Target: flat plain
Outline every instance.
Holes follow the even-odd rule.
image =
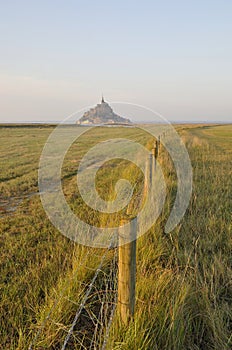
[[[127,327],[122,325],[116,314],[112,323],[107,343],[107,349],[139,350],[182,349],[201,350],[232,349],[232,253],[231,223],[232,205],[232,125],[192,125],[176,125],[177,131],[188,149],[193,169],[193,189],[189,207],[179,225],[170,233],[164,233],[165,223],[169,215],[176,193],[176,173],[169,156],[164,149],[160,155],[160,163],[166,179],[167,193],[165,205],[159,218],[148,233],[138,239],[137,256],[136,307],[134,321]],[[40,156],[46,141],[54,126],[2,126],[0,128],[0,245],[1,249],[0,266],[0,331],[0,343],[3,350],[28,349],[30,343],[34,341],[33,349],[60,349],[80,302],[105,250],[81,246],[65,237],[49,222],[38,195],[38,169]],[[66,155],[62,170],[62,184],[66,199],[75,214],[90,223],[99,226],[109,220],[106,215],[97,215],[83,202],[77,189],[76,176],[78,165],[85,152],[100,141],[123,136],[141,143],[150,149],[154,140],[140,129],[100,128],[90,131],[74,143]],[[126,161],[118,160],[117,164],[109,162],[99,170],[96,185],[101,196],[106,199],[113,198],[115,182],[122,176],[131,181],[134,187],[134,204],[141,195],[144,181],[141,171]],[[75,332],[69,349],[96,349],[101,347],[90,347],[89,338],[93,331],[91,322],[82,320]],[[109,251],[102,269],[107,273],[113,257],[113,251]],[[85,307],[89,314],[96,312],[98,308],[91,298]],[[112,226],[120,220],[120,213],[112,217]],[[50,311],[49,318],[44,325],[44,320]],[[97,283],[101,289],[101,277]],[[139,210],[135,206],[134,215]]]

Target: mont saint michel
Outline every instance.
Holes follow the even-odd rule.
[[[104,99],[103,95],[102,98],[101,103],[97,104],[96,107],[92,108],[88,111],[84,113],[84,114],[76,123],[80,125],[106,124],[111,125],[120,124],[127,125],[131,125],[132,123],[129,119],[125,118],[122,117],[114,113],[113,109],[110,106]]]

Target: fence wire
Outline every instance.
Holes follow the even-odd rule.
[[[29,350],[35,350],[45,348],[66,350],[64,349],[96,350],[105,349],[106,343],[106,339],[109,333],[109,324],[111,324],[117,301],[117,249],[111,249],[110,247],[106,250],[101,251],[101,255],[94,249],[89,247],[81,262],[78,265],[71,278],[67,280],[65,285],[54,302],[43,321],[38,325],[38,329],[29,347]],[[81,270],[87,272],[89,277],[86,281],[82,281],[79,274]],[[98,266],[91,266],[91,258],[100,260]],[[75,288],[77,291],[75,298],[75,293],[69,293],[70,289]],[[61,305],[66,305],[66,311],[64,306],[63,307],[63,315],[60,311]],[[48,338],[52,338],[51,334],[54,334],[53,338],[48,345]],[[75,315],[71,323],[70,321],[70,315]],[[68,314],[66,320],[64,314]],[[63,338],[63,345],[61,341]]]
[[[46,329],[56,327],[55,335],[56,339],[50,341],[49,349],[54,349],[69,350],[73,349],[84,350],[106,350],[112,323],[117,304],[118,264],[118,250],[110,247],[98,255],[92,247],[85,248],[87,251],[82,262],[79,263],[71,278],[62,289],[46,316],[38,327],[38,329],[29,347],[29,350],[43,349],[48,347],[44,347],[46,336]],[[66,309],[67,317],[67,324],[64,324],[65,320],[63,316],[61,320],[56,318],[56,312],[63,300],[64,302],[73,305],[71,314],[75,316],[72,321],[69,320],[70,316],[70,308]],[[88,271],[91,277],[87,283],[78,278],[78,274],[81,269]],[[78,285],[79,289],[78,294],[76,298],[66,295],[69,290],[71,285]],[[155,159],[157,159],[161,141],[161,134],[154,144],[154,153]],[[100,260],[98,267],[92,267],[88,265],[88,259],[93,256]],[[162,134],[162,137],[167,137],[167,132]],[[74,306],[77,308],[74,313]],[[63,344],[60,340],[63,339]]]
[[[103,256],[99,265],[91,281],[88,285],[88,287],[77,310],[70,328],[69,328],[63,344],[61,350],[64,350],[68,348],[68,344],[73,347],[74,344],[79,345],[78,349],[88,349],[94,350],[101,349],[103,339],[107,329],[107,326],[110,321],[112,312],[115,308],[117,291],[117,250],[114,251],[113,259],[103,268],[103,266],[109,252],[109,248]],[[85,333],[85,337],[81,337],[83,336],[82,322],[87,325],[87,329],[84,329]],[[74,340],[71,342],[71,337]],[[80,320],[81,316],[83,320]]]

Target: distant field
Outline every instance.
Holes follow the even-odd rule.
[[[177,227],[169,234],[164,234],[164,227],[172,206],[176,189],[176,173],[167,153],[163,150],[160,157],[168,188],[166,203],[161,216],[149,232],[138,240],[136,307],[135,320],[126,330],[115,317],[109,336],[108,349],[139,349],[143,350],[158,349],[189,349],[193,350],[232,349],[232,262],[231,257],[232,239],[231,235],[232,193],[232,125],[177,125],[176,128],[188,150],[193,168],[193,191],[191,200],[185,216]],[[59,233],[52,225],[46,216],[38,195],[38,164],[43,147],[54,126],[6,127],[0,126],[0,245],[1,249],[0,266],[0,309],[1,314],[0,329],[0,343],[3,350],[27,349],[36,332],[40,327],[45,316],[65,284],[69,286],[35,343],[34,349],[59,349],[75,314],[76,304],[67,302],[73,299],[77,304],[95,270],[105,250],[78,246]],[[140,129],[119,128],[98,128],[82,136],[70,149],[66,156],[62,171],[62,182],[65,196],[73,211],[88,222],[99,225],[109,219],[105,215],[96,216],[81,199],[76,186],[76,174],[80,160],[88,149],[100,141],[123,136],[137,141],[150,149],[154,140]],[[141,196],[143,185],[143,175],[137,168],[126,161],[120,161],[120,172],[110,163],[100,169],[96,183],[101,196],[106,199],[112,196],[114,185],[121,175],[132,182],[135,188],[134,198]],[[75,267],[84,261],[84,266],[89,266],[89,270],[83,268],[74,276]],[[80,344],[79,334],[70,348],[83,349]],[[86,334],[83,329],[81,334],[82,340],[92,332],[91,328]],[[112,224],[118,223],[120,216],[115,215],[112,220]],[[106,270],[111,257],[111,251],[104,266]]]

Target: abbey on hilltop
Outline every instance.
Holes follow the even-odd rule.
[[[110,124],[112,125],[117,124],[121,124],[125,125],[132,124],[130,120],[125,118],[121,117],[113,112],[113,110],[107,102],[106,103],[103,96],[100,104],[97,104],[97,106],[84,113],[84,114],[76,123],[80,125],[88,125],[99,124],[97,125],[105,124],[109,125]]]

